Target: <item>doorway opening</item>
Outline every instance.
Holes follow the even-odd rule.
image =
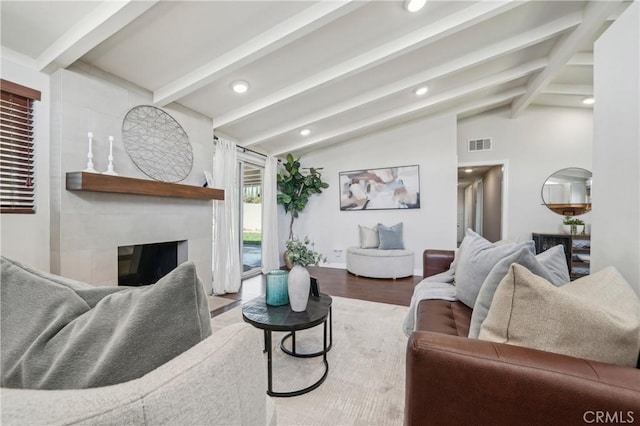
[[[505,199],[506,174],[507,170],[505,162],[485,164],[460,164],[458,168],[457,205],[457,244],[460,245],[467,229],[471,229],[491,242],[495,242],[503,238],[506,233],[505,217],[507,204]]]
[[[242,274],[243,278],[259,274],[262,266],[262,189],[264,167],[245,161],[240,161],[239,165],[241,178],[240,181],[240,219],[241,242],[240,247],[243,270]]]

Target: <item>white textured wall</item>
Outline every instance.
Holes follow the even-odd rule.
[[[49,175],[49,104],[50,100],[49,81],[49,76],[21,63],[17,60],[8,59],[6,55],[7,51],[3,49],[3,56],[1,60],[1,77],[6,80],[41,91],[41,102],[35,102],[35,120],[34,124],[36,155],[35,159],[36,173],[36,214],[0,214],[0,253],[4,256],[30,265],[36,268],[46,271],[50,271],[50,216],[48,179]]]
[[[595,43],[594,89],[596,101],[594,112],[595,133],[594,138],[593,218],[591,261],[592,273],[610,265],[615,266],[640,295],[640,79],[640,5],[636,0]]]
[[[320,195],[314,195],[294,226],[294,232],[300,236],[308,235],[316,244],[316,249],[328,256],[332,267],[345,267],[346,248],[359,245],[358,225],[372,226],[380,222],[390,226],[403,221],[405,247],[415,252],[414,270],[416,274],[422,275],[422,252],[425,248],[454,249],[456,244],[457,166],[455,141],[456,121],[455,115],[443,115],[410,123],[356,139],[350,142],[303,155],[301,159],[303,167],[323,167],[322,174],[325,181],[331,186]],[[419,165],[421,200],[421,209],[398,210],[340,211],[339,204],[340,200],[338,178],[341,171],[411,165]],[[342,257],[336,258],[332,249],[343,249]],[[280,226],[287,226],[287,220],[282,218],[284,210],[280,207],[281,220]],[[287,235],[281,232],[280,247],[284,246]]]
[[[507,232],[501,238],[525,240],[531,239],[531,232],[546,233],[559,232],[563,217],[549,210],[542,202],[541,189],[546,179],[557,170],[569,167],[579,167],[592,170],[593,114],[590,109],[574,109],[531,106],[515,120],[511,118],[510,110],[501,110],[462,120],[458,124],[458,158],[460,163],[484,162],[494,164],[499,161],[507,160],[506,177],[506,195],[507,209],[506,224]],[[467,140],[482,137],[492,137],[492,151],[468,152]],[[580,216],[588,225],[591,221],[591,213]]]
[[[64,276],[99,285],[117,285],[117,247],[123,245],[188,240],[188,258],[196,263],[198,274],[207,289],[211,290],[212,246],[212,201],[160,197],[69,191],[65,190],[65,173],[86,168],[88,144],[87,131],[94,132],[94,164],[99,172],[107,169],[109,148],[108,135],[114,135],[114,168],[121,176],[148,179],[132,162],[125,151],[121,136],[122,119],[133,106],[151,104],[151,94],[126,83],[82,65],[69,70],[60,70],[51,76],[52,104],[51,166],[52,270]],[[203,170],[212,170],[212,120],[173,104],[164,108],[183,128],[189,137],[194,153],[193,171],[182,183],[200,186],[204,182]]]

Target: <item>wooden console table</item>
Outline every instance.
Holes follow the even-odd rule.
[[[571,280],[577,279],[590,273],[590,259],[585,261],[590,254],[591,241],[590,240],[590,235],[580,234],[571,235],[569,234],[549,234],[533,233],[532,238],[536,247],[536,253],[540,253],[556,245],[563,244],[569,272]],[[587,257],[581,256],[586,255]]]

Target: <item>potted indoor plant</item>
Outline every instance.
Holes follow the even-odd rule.
[[[580,219],[574,218],[570,216],[565,216],[563,223],[566,232],[570,233],[570,234],[574,235],[578,234],[578,231],[580,227],[580,233],[584,233],[584,222]]]
[[[314,245],[307,236],[302,240],[290,239],[286,243],[288,257],[293,266],[289,272],[288,279],[288,293],[291,309],[295,312],[300,312],[305,310],[307,305],[310,289],[310,276],[306,266],[317,266],[321,262],[326,262],[327,258],[314,250]]]
[[[302,168],[299,159],[295,159],[291,154],[287,154],[286,159],[283,163],[283,170],[280,170],[277,175],[277,185],[280,192],[277,196],[277,203],[283,205],[286,213],[291,213],[289,240],[293,240],[293,226],[294,220],[298,217],[300,212],[306,207],[310,197],[314,194],[320,194],[322,190],[330,187],[327,183],[322,181],[320,169],[312,168]]]

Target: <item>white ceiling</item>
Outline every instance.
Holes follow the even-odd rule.
[[[405,11],[403,1],[5,1],[0,2],[2,54],[25,58],[36,68],[49,73],[80,60],[153,92],[154,105],[161,107],[175,101],[213,119],[215,132],[254,150],[279,155],[289,152],[306,152],[410,120],[449,110],[465,116],[508,104],[515,118],[531,104],[591,108],[582,104],[583,97],[593,94],[593,42],[630,3],[621,1],[427,1],[425,8],[415,14]],[[251,87],[242,96],[231,91],[230,82],[244,79]],[[422,85],[429,85],[429,93],[417,97],[412,90]],[[300,136],[299,129],[311,128],[311,135]]]

